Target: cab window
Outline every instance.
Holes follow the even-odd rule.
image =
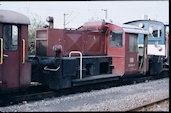
[[[156,25],[150,24],[149,26],[149,30],[151,34],[151,37],[154,38],[160,38],[162,34],[162,26],[160,25]]]
[[[111,31],[110,34],[110,46],[113,47],[122,47],[122,35],[123,35],[122,31]]]
[[[138,41],[137,43],[138,35],[136,34],[130,34],[129,37],[129,51],[132,52],[138,52]]]
[[[4,50],[10,51],[14,51],[18,49],[18,27],[15,25],[4,25],[3,28],[3,32],[4,46]]]

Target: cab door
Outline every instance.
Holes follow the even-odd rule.
[[[20,76],[19,61],[19,49],[20,51],[18,44],[19,46],[19,30],[20,26],[19,25],[5,24],[4,24],[0,27],[2,28],[1,33],[2,34],[1,39],[1,61],[0,68],[1,74],[0,78],[2,83],[2,87],[5,88],[16,88],[20,85],[19,74]],[[2,43],[3,45],[3,50],[2,47]],[[3,44],[2,42],[3,40]]]
[[[126,33],[126,43],[127,41],[125,51],[126,54],[125,59],[125,65],[126,63],[125,68],[125,74],[129,75],[130,74],[134,74],[138,72],[138,34],[128,33]]]
[[[111,25],[113,26],[109,26],[110,31],[109,32],[108,37],[107,35],[108,39],[107,50],[107,54],[110,56],[112,56],[112,64],[114,67],[112,71],[112,73],[118,75],[123,76],[125,72],[125,33],[122,28],[118,27],[120,26],[115,26]]]

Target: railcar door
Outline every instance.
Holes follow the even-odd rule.
[[[19,30],[20,26],[16,25],[8,24],[2,24],[1,27],[1,34],[2,34],[0,38],[1,38],[1,60],[0,69],[1,74],[0,78],[1,84],[3,88],[14,88],[18,87],[20,83],[19,76],[20,71],[19,66],[19,34]]]

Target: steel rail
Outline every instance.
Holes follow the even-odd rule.
[[[162,102],[170,99],[168,98],[170,97],[165,97],[161,99],[160,99],[147,103],[141,105],[131,108],[130,108],[126,110],[123,111],[125,112],[137,111],[144,108],[145,107],[149,107]]]

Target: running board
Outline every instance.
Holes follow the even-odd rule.
[[[93,84],[105,82],[119,80],[120,76],[118,75],[110,74],[107,74],[103,75],[97,75],[93,76],[85,77],[81,79],[74,79],[72,80],[73,86],[77,86],[84,85]]]

